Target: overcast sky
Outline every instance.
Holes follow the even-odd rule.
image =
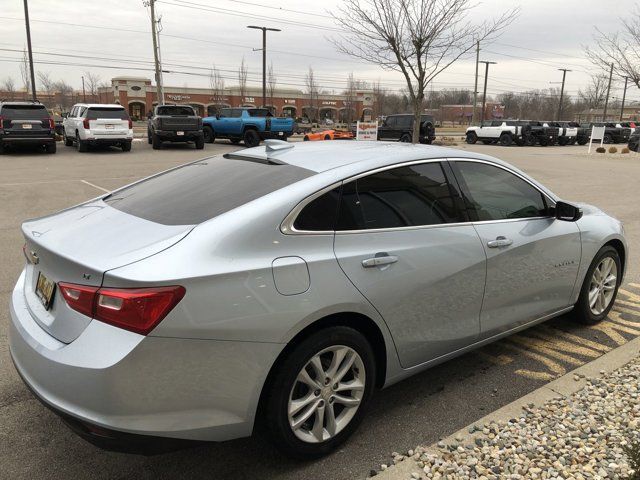
[[[261,52],[252,49],[261,47],[261,31],[245,29],[247,25],[254,24],[281,28],[282,32],[270,33],[268,39],[268,62],[272,62],[278,79],[278,86],[304,89],[304,77],[309,65],[313,67],[322,89],[338,91],[344,89],[349,71],[361,80],[379,81],[390,90],[399,90],[404,84],[399,73],[388,72],[337,53],[329,38],[340,35],[327,11],[340,4],[340,0],[307,1],[303,0],[157,0],[157,11],[162,17],[161,45],[164,69],[176,72],[164,75],[165,84],[171,86],[206,87],[209,83],[206,70],[215,64],[226,78],[226,86],[237,84],[237,70],[243,55],[249,67],[249,82],[258,86],[261,78]],[[490,94],[557,87],[562,75],[558,68],[573,69],[567,76],[566,91],[573,96],[588,82],[589,76],[599,72],[584,57],[582,46],[591,43],[595,24],[607,33],[619,30],[620,20],[636,7],[637,0],[526,0],[480,0],[475,12],[478,21],[519,5],[521,9],[519,17],[494,44],[483,46],[480,59],[499,62],[491,67],[488,90]],[[66,0],[62,2],[47,0],[30,0],[31,31],[35,61],[36,70],[50,72],[52,79],[63,79],[80,89],[82,72],[91,71],[106,81],[117,75],[153,77],[152,51],[148,10],[141,0]],[[18,60],[26,43],[22,0],[3,0],[0,21],[0,80],[10,76],[21,86]],[[475,54],[458,62],[436,79],[433,88],[473,88]],[[629,89],[627,99],[640,101],[640,91],[634,87]],[[622,84],[617,81],[611,96],[622,98]],[[60,62],[76,65],[54,65]]]

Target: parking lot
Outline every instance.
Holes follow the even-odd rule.
[[[12,366],[7,345],[9,295],[23,265],[20,225],[25,219],[46,214],[73,205],[145,176],[205,156],[227,152],[240,148],[225,141],[206,145],[204,152],[185,145],[175,145],[156,152],[145,141],[135,141],[132,152],[124,153],[115,148],[83,153],[60,145],[56,155],[24,151],[0,156],[0,203],[0,261],[4,267],[0,274],[0,457],[2,478],[196,478],[300,478],[333,479],[364,478],[381,463],[388,463],[392,451],[406,451],[418,443],[428,444],[446,435],[639,335],[640,331],[640,264],[635,254],[640,248],[640,188],[640,154],[586,154],[587,146],[545,147],[508,147],[460,144],[458,148],[490,154],[516,165],[566,199],[594,204],[624,221],[631,254],[624,286],[609,319],[593,327],[578,326],[568,317],[562,317],[446,363],[389,388],[376,396],[360,429],[342,449],[328,457],[308,464],[285,459],[261,438],[242,439],[222,444],[212,444],[150,457],[119,454],[99,450],[74,435],[27,390]]]

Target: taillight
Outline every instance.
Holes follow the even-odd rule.
[[[114,288],[104,288],[70,284],[60,282],[59,286],[63,296],[71,308],[102,322],[144,335],[149,333],[180,301],[184,297],[186,290],[181,286],[174,286],[126,289]]]
[[[1,115],[0,117],[0,129],[3,129],[4,127],[4,119]]]
[[[90,119],[84,119],[83,121],[83,125],[84,129],[90,129],[89,120]]]
[[[131,129],[132,129],[133,125],[132,123],[132,119],[130,117],[128,120],[128,128]]]
[[[48,120],[49,124],[49,128],[54,129],[55,129],[55,123],[53,118],[49,118]]]

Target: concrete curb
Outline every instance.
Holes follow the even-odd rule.
[[[499,409],[483,417],[443,439],[442,443],[448,446],[452,444],[460,445],[473,444],[473,440],[477,433],[469,433],[469,430],[477,426],[481,427],[486,423],[505,421],[521,416],[523,406],[531,406],[538,407],[550,400],[561,396],[567,397],[585,387],[587,383],[587,378],[600,376],[601,372],[608,373],[625,365],[640,355],[640,336],[627,343],[576,369]],[[422,478],[424,474],[414,458],[410,457],[378,473],[375,477],[376,480],[404,480],[411,479],[414,473],[420,476],[415,478]],[[441,450],[433,443],[427,449],[440,454]]]

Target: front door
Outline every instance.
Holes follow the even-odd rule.
[[[397,124],[397,117],[391,116],[386,118],[382,125],[378,128],[378,140],[397,140],[399,137],[396,130]]]
[[[473,225],[462,223],[459,192],[449,182],[441,163],[434,161],[392,168],[345,183],[343,187],[334,245],[335,253],[341,268],[355,286],[381,314],[392,333],[402,366],[408,368],[473,343],[479,335],[479,318],[485,281],[485,254]]]
[[[451,162],[467,202],[468,213],[479,235],[487,257],[487,280],[481,318],[482,337],[486,337],[556,312],[570,305],[581,257],[581,245],[579,229],[575,223],[558,220],[550,215],[551,200],[525,179],[506,169],[481,162],[460,160]]]

